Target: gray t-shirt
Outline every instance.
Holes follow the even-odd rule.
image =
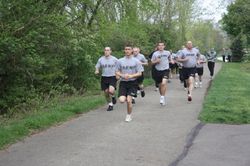
[[[161,71],[169,69],[169,62],[171,58],[171,53],[168,51],[164,50],[162,51],[158,51],[154,52],[153,57],[152,55],[151,61],[155,61],[157,58],[161,59],[160,63],[156,64],[155,67],[158,71]]]
[[[187,68],[191,68],[196,67],[198,57],[200,54],[198,49],[194,48],[193,48],[190,50],[186,48],[185,48],[179,53],[179,57],[182,59],[187,58],[185,57],[189,57],[190,58],[186,61],[182,62],[183,63],[183,67]]]
[[[134,55],[135,58],[139,60],[139,61],[143,63],[147,63],[148,61],[145,57],[144,55],[139,53],[140,54]],[[142,64],[143,69],[142,73],[144,71],[144,67]]]
[[[208,52],[207,57],[208,61],[211,62],[215,62],[216,61],[217,53],[214,51],[210,51],[212,52]]]
[[[201,61],[205,62],[206,61],[206,57],[204,55],[200,54],[199,59]],[[205,63],[199,63],[201,64],[196,64],[196,67],[199,68],[203,68],[204,64]]]
[[[117,64],[117,68],[116,71],[120,71],[122,75],[123,74],[135,74],[139,72],[142,72],[143,70],[142,66],[139,60],[133,57],[134,56],[129,57],[125,56],[125,57],[119,59]],[[131,78],[127,80],[126,80],[123,78],[121,78],[121,81],[133,81],[137,79],[135,78]]]
[[[100,58],[99,59],[95,67],[102,70],[102,76],[107,77],[115,76],[115,72],[118,60],[117,58],[111,55],[107,57],[103,56]]]

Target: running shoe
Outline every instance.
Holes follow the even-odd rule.
[[[195,86],[193,87],[198,88],[198,82],[195,82]]]
[[[200,88],[202,88],[202,82],[200,82],[199,85]]]
[[[160,103],[162,106],[166,105],[165,98],[166,97],[160,97]]]
[[[115,104],[116,104],[117,101],[115,97],[112,97],[112,103]]]
[[[189,93],[188,97],[188,101],[190,101],[191,103],[192,99],[192,97]]]
[[[143,89],[141,92],[141,97],[145,97],[145,91]]]
[[[113,106],[109,105],[107,109],[107,111],[112,111],[113,110]]]
[[[127,122],[133,121],[132,120],[131,115],[127,114],[125,120]]]

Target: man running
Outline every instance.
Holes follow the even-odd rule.
[[[134,57],[140,61],[142,66],[147,66],[148,65],[148,61],[143,54],[140,53],[140,49],[138,47],[134,47],[133,49],[133,53]],[[138,86],[141,94],[141,97],[144,97],[145,95],[144,87],[143,83],[144,77],[143,73],[144,71],[144,67],[143,67],[142,71],[142,75],[139,77],[137,79]]]
[[[210,79],[212,80],[213,79],[214,71],[215,63],[217,55],[217,54],[214,49],[213,47],[207,54],[208,66],[210,73]]]
[[[195,88],[200,87],[201,89],[202,85],[202,78],[204,69],[203,66],[205,62],[206,64],[206,59],[204,55],[200,54],[199,59],[199,63],[196,64],[196,68],[195,83]]]
[[[165,49],[165,45],[164,42],[159,42],[158,45],[158,51],[155,52],[152,57],[151,61],[154,66],[155,64],[155,70],[156,68],[155,75],[155,80],[158,85],[159,85],[160,99],[160,104],[164,106],[165,104],[166,106],[166,101],[165,97],[167,88],[167,81],[169,78],[169,62],[174,63],[171,57],[171,55],[169,51],[163,50]]]
[[[117,58],[111,55],[111,48],[109,47],[105,47],[104,52],[104,56],[100,57],[95,67],[96,68],[95,73],[96,75],[100,73],[100,68],[102,71],[101,84],[101,88],[104,92],[107,103],[108,101],[108,106],[107,111],[112,111],[113,109],[113,104],[116,104],[115,92],[116,86],[116,77],[115,73],[116,67],[118,60]]]
[[[139,60],[133,57],[133,50],[131,46],[125,46],[125,57],[122,58],[118,60],[116,72],[116,75],[121,78],[120,84],[119,87],[119,99],[121,103],[127,102],[127,114],[125,120],[126,122],[130,122],[132,119],[131,115],[132,111],[132,97],[136,95],[138,85],[136,79],[142,75],[142,70],[143,72],[142,66]]]
[[[182,71],[183,67],[183,64],[182,63],[178,61],[178,57],[179,57],[181,52],[185,47],[186,46],[182,46],[182,49],[177,52],[176,55],[176,63],[178,64],[179,70],[179,78],[181,83],[183,83],[184,88],[185,92],[187,89],[187,85],[183,75],[183,69]]]
[[[198,58],[200,54],[199,52],[200,51],[195,48],[194,49],[191,41],[188,41],[185,48],[184,49],[180,51],[180,54],[178,58],[178,61],[183,63],[183,76],[187,84],[188,90],[188,101],[192,101],[192,94],[194,79],[196,71],[196,64],[199,63],[199,58]]]

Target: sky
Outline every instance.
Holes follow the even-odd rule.
[[[227,0],[197,0],[197,2],[196,7],[197,5],[200,11],[201,9],[202,13],[203,14],[198,14],[197,18],[213,20],[213,22],[217,22],[222,19],[222,14],[226,12],[226,8],[229,3]]]

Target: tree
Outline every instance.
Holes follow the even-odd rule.
[[[235,2],[228,6],[228,12],[227,14],[223,16],[223,27],[226,32],[231,36],[233,42],[231,46],[232,50],[233,60],[240,61],[242,60],[243,55],[243,51],[242,51],[244,47],[242,39],[246,37],[247,45],[249,45],[250,43],[250,1],[248,0],[236,0]]]

